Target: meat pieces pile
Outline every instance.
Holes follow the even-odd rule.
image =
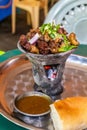
[[[36,29],[31,29],[30,32],[29,32],[25,35],[21,35],[19,41],[20,44],[23,49],[28,52],[38,54],[42,54],[44,55],[49,54],[53,54],[58,53],[65,52],[74,48],[77,48],[79,44],[79,42],[77,41],[75,33],[71,32],[73,33],[68,34],[66,30],[58,24],[58,25],[53,24],[51,23],[47,23],[49,24],[44,24],[40,27],[39,27]]]

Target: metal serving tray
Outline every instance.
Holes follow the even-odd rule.
[[[0,64],[0,113],[10,121],[18,125],[30,130],[54,130],[53,125],[51,122],[47,128],[37,128],[21,121],[13,116],[13,101],[16,96],[26,91],[30,91],[33,90],[34,80],[33,81],[32,70],[32,66],[31,64],[24,54],[12,58]],[[87,96],[87,58],[85,57],[80,56],[72,54],[71,54],[67,60],[63,76],[63,80],[62,82],[64,86],[64,91],[61,98],[71,97],[72,96],[79,96],[77,95],[83,96]]]

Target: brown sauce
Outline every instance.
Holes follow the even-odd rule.
[[[24,97],[16,101],[16,104],[15,104],[17,108],[23,112],[30,114],[40,114],[45,112],[49,110],[50,109],[49,104],[50,106],[50,102],[46,99],[44,97],[38,96],[26,96],[28,97]]]

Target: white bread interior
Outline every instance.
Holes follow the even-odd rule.
[[[77,96],[79,97],[72,97],[61,100],[58,100],[54,102],[54,103],[50,105],[51,111],[51,116],[55,130],[82,130],[87,128],[87,97],[83,97]]]

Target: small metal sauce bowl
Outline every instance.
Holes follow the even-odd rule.
[[[52,101],[50,97],[43,93],[34,91],[29,91],[31,92],[26,92],[22,94],[17,96],[14,101],[14,107],[13,112],[14,116],[26,123],[29,124],[30,124],[36,127],[47,127],[45,126],[49,125],[50,119],[50,109],[47,111],[43,113],[39,114],[30,114],[23,112],[17,108],[16,103],[18,100],[24,98],[22,97],[33,96],[39,96],[44,98],[49,101],[50,105],[52,102]]]

